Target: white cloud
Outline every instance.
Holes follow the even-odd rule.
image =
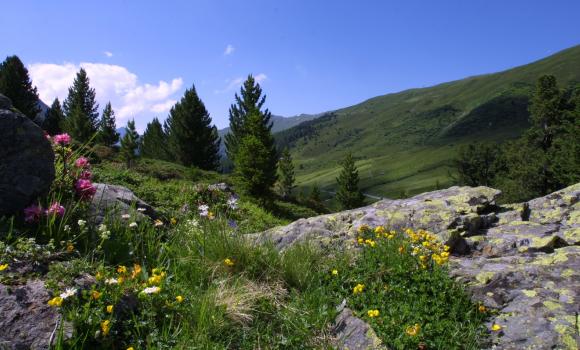
[[[227,92],[231,90],[239,88],[242,84],[245,81],[246,77],[238,77],[232,80],[226,80],[227,85],[228,84],[225,88],[221,89],[214,90],[214,94],[219,94]],[[267,75],[263,73],[254,76],[255,81],[259,83],[263,82],[268,79]]]
[[[62,101],[66,98],[68,91],[78,71],[81,67],[85,69],[90,80],[91,86],[95,89],[97,98],[101,108],[110,100],[118,120],[118,125],[123,125],[128,119],[137,118],[144,114],[148,117],[153,113],[164,113],[176,102],[174,94],[180,90],[183,84],[182,78],[176,78],[170,81],[160,81],[156,84],[140,83],[137,75],[122,66],[99,63],[89,63],[85,62],[77,65],[72,63],[56,64],[36,63],[29,65],[29,70],[33,83],[38,88],[39,96],[45,103],[50,104],[56,96]]]
[[[109,58],[113,57],[113,53],[109,51],[105,51],[103,52],[105,56]]]
[[[235,51],[235,47],[233,46],[234,45],[228,44],[224,52],[225,57],[226,56],[231,54]]]

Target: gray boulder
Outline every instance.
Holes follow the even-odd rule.
[[[13,110],[11,102],[7,97],[0,95],[0,216],[13,214],[21,211],[38,197],[48,191],[55,177],[54,154],[50,142],[45,138],[44,133],[37,125],[24,115]]]
[[[137,219],[143,219],[147,217],[153,219],[157,219],[158,215],[154,208],[139,198],[130,190],[126,187],[108,184],[94,183],[96,188],[96,192],[92,199],[90,206],[90,211],[91,221],[97,225],[102,223],[107,217],[114,216],[120,217],[125,214],[131,214],[135,215]]]
[[[499,324],[502,330],[491,334],[492,349],[580,349],[579,315],[580,285],[580,183],[545,196],[525,203],[497,206],[495,202],[501,191],[485,187],[456,187],[422,194],[408,199],[379,201],[373,205],[349,211],[299,220],[287,226],[275,228],[252,237],[259,242],[271,240],[280,251],[297,242],[308,240],[327,249],[357,249],[355,243],[356,229],[363,224],[399,229],[408,228],[429,230],[452,246],[453,255],[450,261],[451,276],[466,284],[474,300],[496,310],[488,325]],[[346,350],[346,344],[374,344],[373,336],[361,341],[360,332],[353,333],[340,333],[338,347]],[[366,329],[362,320],[353,320],[354,315],[342,312],[337,319],[337,324],[344,324],[346,319],[352,330]]]

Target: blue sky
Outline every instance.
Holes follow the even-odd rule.
[[[171,104],[180,98],[184,90],[194,84],[218,128],[227,126],[227,111],[242,78],[251,73],[259,77],[267,97],[267,105],[274,114],[288,116],[304,113],[317,113],[355,104],[371,97],[414,87],[421,87],[473,75],[498,71],[533,61],[580,43],[580,0],[522,1],[518,0],[422,1],[293,1],[289,0],[183,1],[19,1],[3,2],[0,14],[0,58],[16,53],[30,69],[34,81],[44,99],[66,96],[66,89],[79,66],[86,67],[102,105],[108,100],[112,101],[121,125],[133,116],[140,130],[155,116],[164,119]]]

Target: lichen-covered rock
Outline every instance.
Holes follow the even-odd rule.
[[[501,192],[485,187],[454,187],[444,190],[426,193],[408,199],[379,201],[373,205],[340,213],[299,220],[287,226],[272,229],[255,237],[260,241],[272,240],[278,249],[284,249],[295,242],[309,240],[328,248],[353,248],[356,228],[364,224],[398,229],[409,228],[430,230],[453,247],[453,256],[450,262],[452,276],[465,283],[476,301],[496,310],[489,322],[489,326],[495,323],[502,327],[499,332],[492,332],[492,349],[580,349],[580,245],[580,183],[545,196],[527,202],[498,207],[494,202]],[[357,342],[358,336],[352,339],[344,334],[340,338],[345,343],[350,341]],[[337,322],[354,315],[341,313]],[[363,327],[359,321],[353,321],[353,329]]]
[[[54,155],[50,142],[46,139],[42,130],[29,118],[13,110],[9,99],[0,94],[0,216],[18,213],[37,198],[48,191],[55,177]]]
[[[29,280],[25,285],[17,286],[8,286],[0,284],[0,349],[49,349],[51,343],[54,339],[60,321],[60,317],[57,310],[47,305],[50,296],[42,281],[38,280]],[[70,327],[65,327],[66,336],[70,336]]]
[[[126,214],[133,213],[138,217],[143,218],[148,217],[152,219],[157,219],[158,215],[154,208],[136,196],[132,191],[125,187],[121,186],[107,184],[95,183],[96,192],[92,199],[90,207],[90,216],[93,223],[97,225],[103,222],[106,217],[111,215],[116,216],[120,216]]]
[[[370,325],[359,318],[355,317],[350,309],[344,308],[336,318],[333,333],[335,337],[335,347],[342,350],[371,350],[386,349],[382,344],[381,340],[377,337]]]

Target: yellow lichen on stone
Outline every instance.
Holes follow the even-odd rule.
[[[526,296],[531,298],[532,297],[538,296],[537,295],[536,291],[532,290],[522,290],[522,293],[526,295]]]
[[[569,269],[565,269],[561,274],[561,276],[562,276],[567,278],[573,276],[575,272],[573,269],[567,268]]]
[[[563,306],[559,303],[551,300],[548,300],[543,302],[543,305],[547,308],[552,311],[563,308],[561,307]]]
[[[495,275],[495,273],[490,271],[485,271],[480,273],[476,276],[476,280],[481,284],[486,284],[490,282],[491,280]]]

